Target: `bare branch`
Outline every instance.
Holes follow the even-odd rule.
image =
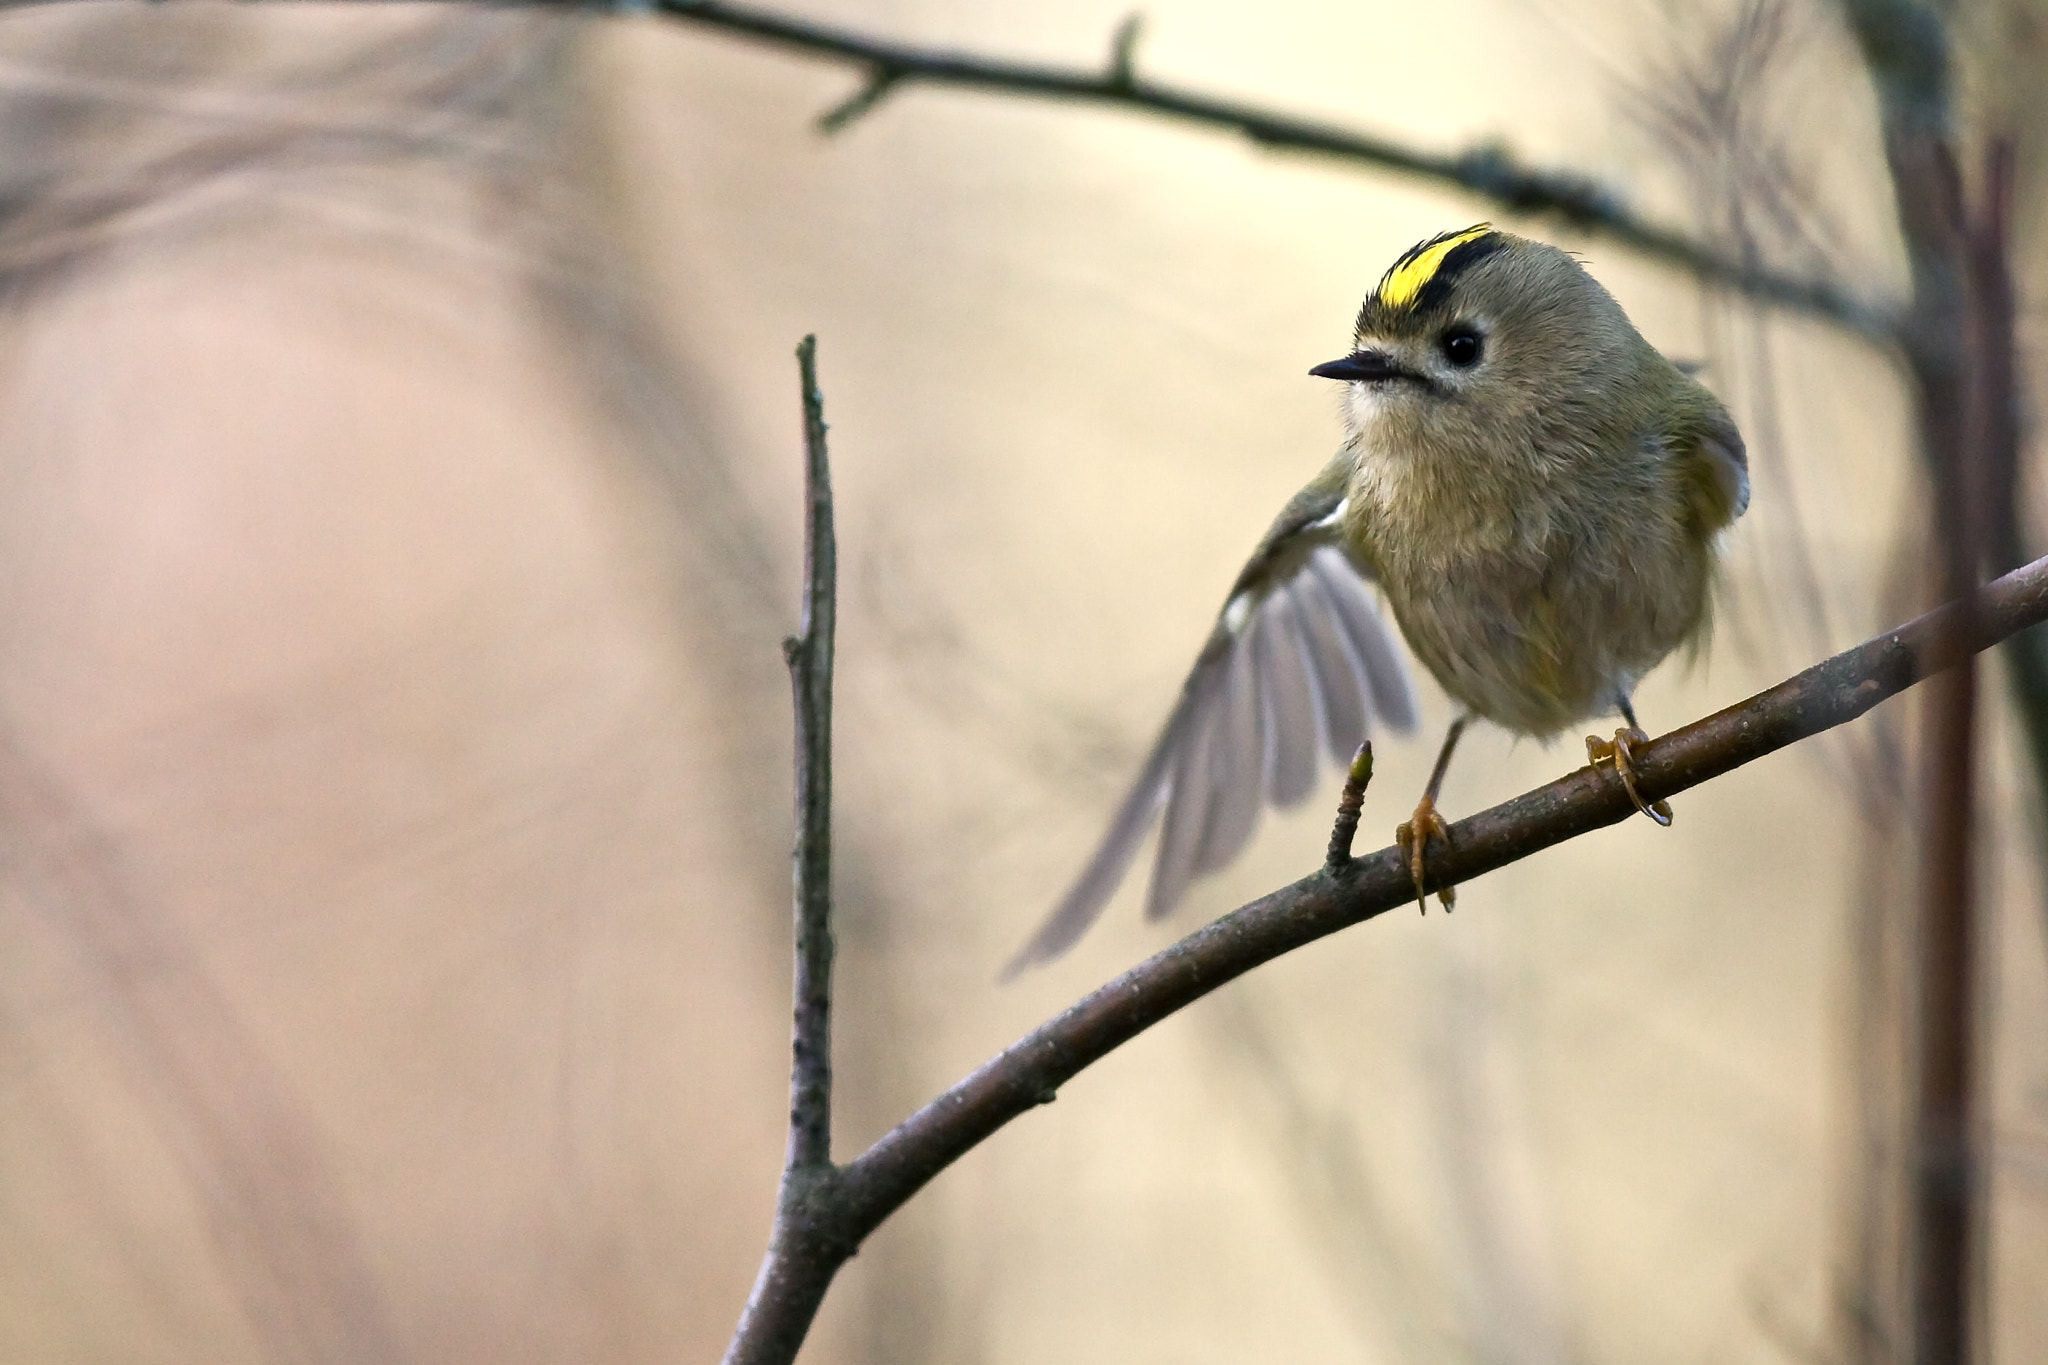
[[[821,394],[816,381],[814,336],[806,336],[798,348],[806,449],[805,587],[800,634],[784,641],[794,700],[796,824],[793,858],[794,946],[794,1011],[790,1125],[785,1165],[769,1250],[726,1357],[726,1364],[793,1359],[834,1271],[858,1246],[843,1240],[839,1173],[831,1163],[831,974],[834,946],[831,924],[830,827],[832,677],[836,598],[836,546]]]
[[[1916,1365],[1966,1365],[1972,1358],[1972,1307],[1984,1218],[1975,1153],[1974,1112],[1978,1104],[1977,1015],[1980,1002],[1975,852],[1977,706],[1975,659],[1971,659],[1930,686],[1922,712],[1925,762],[1915,987],[1917,1054],[1912,1072],[1913,1096],[1910,1309]]]
[[[1126,16],[1119,24],[1112,37],[1108,77],[1110,83],[1124,89],[1134,88],[1137,83],[1135,68],[1136,47],[1142,35],[1144,21],[1142,13],[1134,11]]]
[[[795,1168],[830,1167],[831,1073],[830,1036],[832,938],[830,868],[832,676],[836,603],[836,544],[821,395],[815,376],[815,336],[806,336],[798,348],[806,450],[805,594],[799,636],[786,639],[783,649],[790,668],[795,712],[796,841],[793,856],[796,964],[793,1078],[789,1166]]]
[[[859,32],[720,0],[654,0],[658,11],[681,20],[856,65],[869,73],[860,91],[826,115],[828,130],[842,128],[897,87],[915,82],[1060,100],[1110,104],[1239,133],[1267,149],[1318,154],[1457,186],[1514,213],[1554,216],[1581,230],[1597,233],[1714,284],[1772,304],[1823,318],[1885,346],[1895,342],[1894,306],[1860,299],[1834,281],[1798,278],[1733,259],[1672,229],[1651,223],[1629,210],[1619,194],[1584,174],[1524,166],[1500,145],[1482,145],[1447,157],[1374,136],[1144,79],[1134,70],[1135,15],[1115,35],[1106,71],[1007,61],[883,40]]]
[[[1410,902],[1415,891],[1399,851],[1391,846],[1371,856],[1328,867],[1211,923],[1098,989],[988,1062],[891,1131],[838,1173],[812,1210],[821,1223],[808,1257],[780,1267],[772,1244],[761,1281],[776,1273],[807,1283],[782,1297],[789,1316],[775,1317],[751,1302],[726,1360],[779,1365],[790,1361],[839,1263],[890,1215],[941,1171],[1018,1116],[1055,1098],[1059,1085],[1185,1005],[1274,957]],[[1946,606],[1808,669],[1778,686],[1635,750],[1638,785],[1646,798],[1669,797],[1798,741],[1858,717],[1885,699],[2048,617],[2048,558],[2003,577],[1977,595],[1974,614]],[[1628,818],[1636,809],[1613,775],[1586,768],[1452,826],[1450,847],[1430,863],[1430,886],[1466,882],[1558,843]],[[838,1261],[814,1254],[820,1245],[838,1248]]]
[[[817,123],[818,131],[828,135],[839,132],[876,107],[902,82],[901,73],[887,68],[873,68],[862,86],[840,103],[819,116]]]

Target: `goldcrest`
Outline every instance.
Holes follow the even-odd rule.
[[[1744,512],[1749,494],[1745,444],[1721,402],[1642,338],[1613,297],[1566,251],[1479,225],[1422,242],[1395,261],[1358,313],[1351,353],[1309,371],[1344,384],[1345,439],[1332,460],[1286,505],[1241,572],[1163,730],[1097,852],[1011,969],[1057,956],[1080,937],[1116,891],[1155,819],[1162,821],[1146,908],[1150,918],[1171,912],[1194,877],[1225,867],[1249,841],[1264,802],[1296,804],[1315,788],[1323,750],[1346,763],[1374,724],[1412,731],[1417,710],[1406,666],[1375,602],[1375,584],[1409,649],[1459,707],[1417,811],[1398,831],[1420,899],[1428,844],[1448,836],[1434,805],[1454,744],[1473,718],[1544,739],[1590,718],[1618,714],[1625,725],[1612,742],[1587,741],[1594,762],[1611,764],[1643,812],[1668,824],[1669,806],[1636,797],[1629,746],[1644,741],[1629,699],[1638,679],[1681,646],[1697,646],[1709,629],[1719,534]]]

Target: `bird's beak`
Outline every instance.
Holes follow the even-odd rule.
[[[1388,353],[1365,348],[1342,358],[1315,366],[1308,373],[1312,376],[1338,380],[1371,382],[1415,377],[1395,363]]]

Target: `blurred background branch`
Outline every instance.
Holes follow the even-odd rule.
[[[863,86],[820,118],[821,129],[834,133],[875,108],[887,95],[915,83],[952,86],[1020,96],[1106,104],[1238,133],[1267,149],[1315,154],[1455,186],[1512,213],[1557,218],[1569,226],[1608,238],[1710,283],[1770,303],[1825,318],[1869,339],[1887,343],[1893,336],[1889,307],[1863,299],[1834,281],[1793,277],[1756,263],[1736,260],[1634,213],[1616,190],[1580,173],[1527,167],[1497,143],[1445,157],[1381,137],[1307,120],[1262,106],[1206,95],[1142,77],[1136,69],[1137,16],[1127,19],[1111,38],[1107,64],[1098,70],[1035,64],[928,48],[723,0],[656,0],[657,11],[684,21],[856,65],[866,72]]]
[[[1899,347],[1913,397],[1921,453],[1928,466],[1938,591],[1972,602],[1980,576],[2023,552],[2012,272],[2008,259],[2013,201],[2010,133],[1993,124],[1974,151],[1959,135],[1950,12],[1919,0],[1846,0],[1845,11],[1877,91],[1883,144],[1911,280],[1911,301]],[[1918,1365],[1965,1365],[1982,1354],[1986,1199],[1983,1179],[1980,1032],[1984,932],[1977,903],[1978,720],[1974,668],[1965,668],[1931,691],[1923,724],[1924,805],[1914,994],[1909,1003],[1917,1041],[1911,1074],[1910,1197],[1903,1249],[1911,1359]],[[2030,748],[2038,792],[2048,791],[2048,648],[2037,630],[2017,636],[2003,651],[2023,734]],[[1982,162],[1974,183],[1965,168],[1972,159]]]

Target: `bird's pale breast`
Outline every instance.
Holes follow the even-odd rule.
[[[1416,462],[1396,463],[1362,455],[1352,479],[1345,532],[1375,569],[1408,645],[1450,696],[1474,713],[1517,733],[1547,737],[1582,719],[1612,713],[1640,677],[1706,624],[1712,550],[1686,529],[1685,484],[1666,451],[1645,449],[1644,458],[1601,470],[1594,488],[1578,473],[1569,495],[1534,478],[1509,486],[1469,470],[1447,477]]]

